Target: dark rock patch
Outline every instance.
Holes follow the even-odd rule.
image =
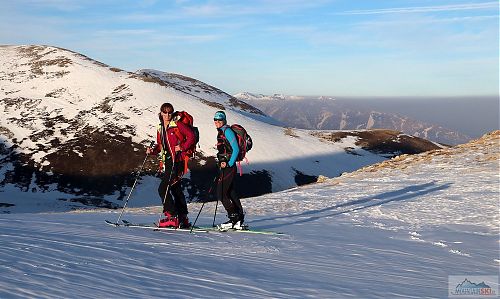
[[[318,176],[310,175],[308,175],[294,168],[292,168],[295,172],[296,173],[294,177],[295,181],[295,182],[297,185],[298,186],[309,184],[317,182]]]

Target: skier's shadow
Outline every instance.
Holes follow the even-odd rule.
[[[263,219],[253,220],[252,223],[281,219],[288,219],[296,217],[301,217],[311,215],[311,217],[289,222],[270,225],[264,225],[266,229],[279,227],[288,225],[299,224],[314,221],[325,217],[329,217],[339,215],[377,206],[391,202],[407,200],[428,194],[434,192],[446,189],[450,187],[453,183],[449,183],[438,185],[434,181],[432,182],[418,185],[410,186],[397,190],[383,193],[355,200],[316,210],[311,210],[300,213],[266,218]],[[329,214],[321,214],[323,213],[342,208],[348,208]]]

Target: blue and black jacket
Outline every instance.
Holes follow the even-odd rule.
[[[227,162],[229,167],[233,167],[235,164],[240,150],[238,144],[237,137],[234,131],[227,124],[218,129],[217,142],[217,148],[218,152],[217,157],[220,162]]]

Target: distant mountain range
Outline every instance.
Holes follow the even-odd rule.
[[[436,144],[395,131],[366,130],[329,133],[279,127],[275,119],[268,116],[259,109],[214,87],[189,77],[155,70],[126,71],[112,67],[75,52],[59,48],[46,46],[0,46],[0,153],[0,210],[6,213],[24,205],[26,210],[65,210],[90,206],[114,208],[121,206],[131,187],[141,164],[145,158],[145,148],[156,137],[157,114],[162,103],[171,102],[177,110],[187,110],[194,118],[194,124],[199,128],[200,140],[196,158],[190,162],[190,171],[182,181],[185,193],[190,200],[210,200],[214,197],[207,193],[217,173],[215,157],[216,130],[213,123],[213,115],[218,110],[225,110],[230,123],[238,123],[244,126],[253,138],[254,146],[247,156],[251,164],[242,163],[243,175],[238,178],[238,192],[245,197],[287,189],[301,184],[313,182],[320,175],[332,177],[405,153],[416,153],[439,148]],[[155,176],[158,162],[156,157],[149,157],[141,174],[133,201],[151,205],[160,204],[156,190],[159,181]],[[23,202],[17,201],[19,191],[23,193]]]
[[[358,103],[346,100],[338,100],[332,97],[317,97],[287,96],[278,94],[272,95],[255,94],[245,92],[234,95],[238,99],[258,108],[268,115],[278,120],[285,126],[304,129],[317,130],[349,130],[372,129],[386,129],[400,131],[407,134],[450,145],[460,144],[469,141],[471,137],[456,131],[437,125],[413,119],[403,115],[381,111],[375,111]]]

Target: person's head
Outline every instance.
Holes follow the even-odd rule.
[[[217,128],[219,128],[226,124],[226,122],[227,122],[225,113],[222,111],[217,111],[214,116],[214,123]]]
[[[165,103],[161,105],[160,110],[159,116],[160,120],[166,123],[170,122],[173,116],[174,110],[173,105],[169,103]]]

